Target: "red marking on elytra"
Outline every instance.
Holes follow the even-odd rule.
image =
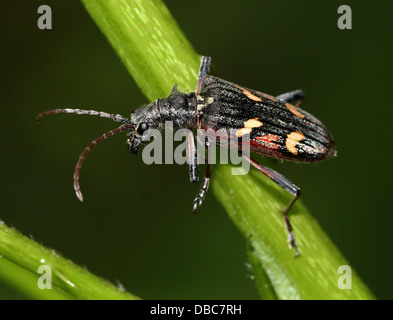
[[[272,134],[266,134],[268,135],[260,136],[259,136],[254,139],[264,142],[269,148],[274,149],[279,149],[280,147],[280,146],[273,142],[276,141],[280,141],[280,137],[276,135]]]

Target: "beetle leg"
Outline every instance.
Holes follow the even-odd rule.
[[[202,205],[203,200],[207,192],[209,186],[211,174],[210,165],[210,146],[209,142],[206,142],[205,147],[206,145],[207,153],[205,175],[203,183],[201,185],[199,192],[194,200],[193,205],[192,212],[196,213],[197,208]]]
[[[211,57],[205,56],[203,56],[201,60],[201,62],[198,77],[196,89],[195,93],[198,94],[202,91],[201,90],[202,80],[210,73]]]
[[[279,173],[273,170],[258,163],[254,160],[247,156],[242,156],[253,166],[272,180],[285,190],[295,196],[291,201],[287,207],[282,211],[284,218],[286,229],[288,233],[288,240],[291,249],[294,248],[297,256],[301,255],[300,254],[293,232],[293,228],[290,222],[289,217],[289,212],[293,205],[300,196],[300,188],[295,185],[288,179]]]
[[[197,150],[195,146],[194,137],[193,133],[189,131],[188,136],[188,154],[189,174],[190,180],[191,182],[195,182],[199,181],[198,169],[199,169],[198,163],[197,160]]]
[[[305,94],[303,90],[295,90],[290,92],[284,93],[276,97],[277,99],[287,103],[294,102],[292,101],[298,100],[296,104],[296,107],[299,107],[303,101],[305,97]]]

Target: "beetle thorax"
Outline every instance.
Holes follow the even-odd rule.
[[[170,95],[166,98],[157,100],[145,106],[136,109],[131,115],[131,123],[135,126],[135,130],[131,130],[128,134],[127,146],[132,153],[136,153],[140,144],[142,143],[144,133],[149,129],[154,129],[163,130],[165,126],[166,122],[170,122],[174,130],[183,129],[191,129],[196,128],[197,119],[196,100],[195,94],[193,93],[186,94],[178,91],[175,85]]]
[[[163,124],[164,122],[169,121],[173,123],[173,127],[175,130],[184,128],[191,129],[196,127],[196,99],[194,93],[186,94],[178,91],[174,92],[172,92],[167,98],[163,99],[159,99],[157,102],[157,107],[161,116]]]

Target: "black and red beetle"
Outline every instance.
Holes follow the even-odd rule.
[[[77,163],[74,175],[74,186],[77,197],[83,202],[79,184],[79,176],[82,163],[90,149],[102,140],[119,132],[127,131],[127,147],[133,153],[137,153],[139,146],[144,143],[143,138],[145,132],[150,129],[164,129],[166,121],[172,121],[174,129],[210,129],[214,131],[223,130],[235,132],[240,144],[243,136],[248,136],[250,143],[250,151],[261,155],[298,162],[317,162],[335,154],[334,143],[331,135],[320,121],[299,107],[305,96],[303,90],[297,90],[274,97],[209,75],[211,61],[210,57],[203,57],[201,63],[195,92],[187,93],[178,92],[176,84],[168,97],[164,99],[159,99],[132,112],[129,119],[122,116],[93,110],[71,109],[57,109],[44,112],[38,115],[36,119],[37,125],[43,116],[60,113],[69,113],[93,115],[107,118],[123,123],[120,127],[109,132],[96,139],[84,150]],[[288,216],[289,211],[294,203],[300,196],[300,189],[281,174],[258,163],[247,155],[242,156],[253,166],[294,196],[293,200],[289,204],[283,211],[290,245],[299,253]],[[194,182],[198,181],[198,165],[194,140],[194,135],[190,133],[188,141],[191,157],[189,163],[190,181]],[[207,159],[205,177],[198,194],[193,203],[193,212],[201,205],[208,188],[211,174],[209,161]],[[216,144],[220,146],[229,144],[219,139]],[[205,147],[209,150],[212,145],[207,142]],[[289,104],[297,100],[296,105]]]

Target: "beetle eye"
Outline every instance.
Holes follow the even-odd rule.
[[[138,125],[137,132],[139,135],[143,135],[143,134],[149,127],[148,123],[146,122],[142,122]]]

